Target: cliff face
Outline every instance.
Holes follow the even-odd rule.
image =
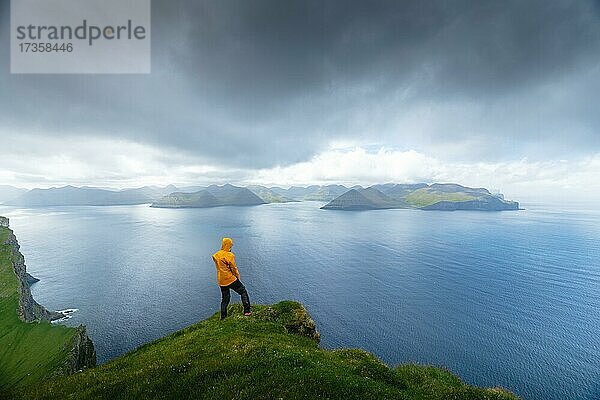
[[[11,249],[12,253],[11,259],[14,271],[19,283],[19,306],[17,312],[20,319],[25,322],[52,321],[64,317],[62,313],[48,310],[33,299],[30,289],[30,282],[37,280],[27,273],[24,257],[20,251],[20,247],[13,231],[9,229],[9,222],[8,218],[0,217],[0,229],[6,229],[8,232],[7,238],[4,243]],[[61,373],[72,373],[96,365],[96,355],[93,343],[86,333],[86,328],[82,325],[76,329],[71,346],[70,352]]]
[[[30,322],[44,320],[49,321],[61,318],[63,315],[59,313],[49,311],[35,301],[32,296],[29,285],[30,276],[27,273],[23,255],[20,251],[20,247],[14,234],[10,228],[8,238],[4,243],[9,245],[12,250],[12,258],[13,268],[19,282],[19,305],[18,314],[21,319],[26,322]]]
[[[87,335],[85,325],[80,325],[77,329],[77,331],[73,339],[73,343],[69,357],[65,363],[62,373],[65,374],[71,374],[96,365],[96,352],[92,341]]]

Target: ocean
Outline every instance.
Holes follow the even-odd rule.
[[[325,348],[358,347],[374,353],[390,366],[410,362],[445,366],[472,385],[505,387],[527,400],[600,399],[600,209],[523,203],[525,210],[498,212],[387,210],[352,212],[319,210],[320,202],[307,202],[246,207],[223,207],[204,209],[157,209],[146,206],[16,208],[0,207],[0,215],[9,216],[31,274],[42,280],[31,287],[35,299],[51,310],[78,309],[65,325],[85,324],[96,346],[99,362],[105,362],[138,346],[210,316],[219,309],[220,295],[211,254],[219,248],[222,236],[232,237],[238,266],[253,303],[270,303],[290,299],[302,302],[316,321]]]

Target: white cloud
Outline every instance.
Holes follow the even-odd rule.
[[[583,158],[569,160],[531,161],[526,158],[504,162],[451,162],[413,150],[406,151],[384,147],[360,146],[350,142],[339,142],[307,161],[285,166],[255,170],[215,165],[197,158],[192,158],[172,149],[164,149],[132,142],[93,138],[65,141],[58,138],[45,140],[42,144],[34,137],[20,135],[7,143],[0,158],[0,183],[29,188],[65,185],[111,187],[119,188],[149,185],[199,185],[230,182],[238,184],[297,185],[339,183],[349,185],[360,184],[365,186],[377,183],[451,182],[503,192],[508,197],[518,200],[575,199],[600,199],[600,153]]]
[[[350,149],[333,149],[317,155],[310,161],[283,167],[261,170],[256,175],[253,181],[257,183],[267,183],[287,185],[317,183],[339,183],[367,185],[388,182],[453,182],[475,187],[484,187],[503,192],[509,197],[536,200],[568,198],[588,199],[593,198],[600,198],[600,154],[576,160],[562,160],[538,162],[531,162],[526,159],[505,162],[449,163],[412,150],[404,151],[382,148],[375,151],[368,151],[360,146]]]
[[[310,161],[295,164],[291,166],[260,170],[255,178],[256,182],[271,182],[286,185],[316,183],[328,183],[367,184],[379,182],[413,182],[420,181],[429,176],[431,171],[436,170],[438,162],[434,159],[412,150],[404,152],[387,150],[382,148],[372,153],[361,147],[356,147],[352,149],[337,149],[327,151],[316,156]]]
[[[27,188],[61,186],[65,185],[122,188],[149,185],[197,185],[229,181],[236,182],[247,178],[248,171],[235,168],[224,168],[208,163],[200,157],[194,157],[172,148],[161,148],[126,140],[119,140],[94,136],[65,139],[61,137],[49,137],[42,140],[35,135],[18,134],[5,141],[0,153],[0,184],[10,185]]]

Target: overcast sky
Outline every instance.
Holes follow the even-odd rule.
[[[510,197],[560,196],[585,187],[585,196],[600,196],[600,2],[596,1],[325,1],[240,1],[152,0],[152,74],[140,75],[10,75],[9,1],[0,0],[0,184],[28,187],[46,187],[66,184],[126,187],[154,184],[257,183],[286,185],[316,183],[453,182],[501,190]]]

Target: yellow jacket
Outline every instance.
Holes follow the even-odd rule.
[[[232,239],[225,237],[222,241],[222,246],[220,250],[214,253],[212,257],[216,267],[218,286],[226,286],[234,282],[235,280],[240,278],[240,275],[235,263],[235,255],[230,251],[233,244]]]

